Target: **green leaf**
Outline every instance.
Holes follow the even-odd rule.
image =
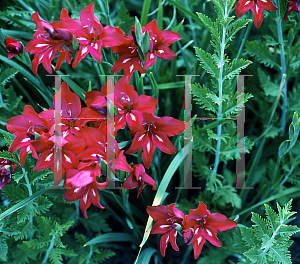
[[[270,231],[268,229],[268,221],[267,221],[259,216],[258,214],[254,213],[252,213],[251,221],[256,225],[254,225],[257,235],[262,236],[265,234],[269,235]]]
[[[159,186],[152,204],[152,206],[160,205],[165,195],[166,190],[175,172],[178,168],[181,163],[184,159],[185,155],[187,155],[187,153],[186,148],[189,146],[185,146],[185,147],[181,149],[181,151],[177,154],[168,167],[161,182]],[[141,249],[146,242],[150,234],[151,227],[153,220],[149,215],[148,219],[144,233],[142,241],[140,245]]]
[[[195,46],[196,54],[197,56],[201,66],[209,73],[215,78],[217,79],[219,75],[219,72],[217,67],[214,62],[213,56],[209,53],[200,48],[196,47]]]
[[[249,258],[252,262],[250,263],[259,263],[263,264],[264,263],[268,263],[266,259],[266,254],[263,254],[263,250],[262,250],[258,248],[252,248],[252,249],[244,253],[245,256]]]
[[[226,45],[229,41],[232,41],[234,37],[237,33],[240,30],[246,26],[251,20],[252,19],[235,19],[228,27],[227,33],[226,36],[225,41]]]
[[[106,234],[102,234],[88,241],[84,246],[86,246],[100,243],[119,242],[134,242],[135,240],[135,238],[133,236],[126,233],[104,233]]]
[[[115,18],[117,20],[115,24],[115,26],[122,28],[126,35],[130,34],[130,31],[132,27],[133,22],[133,18],[130,16],[129,12],[124,3],[124,1],[121,1],[118,8],[117,14]]]
[[[240,226],[241,234],[242,234],[242,238],[246,243],[248,247],[256,247],[258,245],[259,241],[255,235],[253,228],[241,227]]]
[[[286,141],[282,142],[279,148],[278,153],[279,158],[280,158],[289,152],[294,146],[295,145],[299,135],[300,129],[300,119],[297,112],[294,112],[293,119],[291,120],[293,120],[289,127],[289,140],[284,140]]]
[[[172,31],[177,33],[181,27],[184,21],[184,19],[182,19],[182,21],[172,29]]]
[[[217,43],[221,43],[220,34],[218,28],[214,22],[207,16],[201,13],[196,12],[198,16],[203,24],[211,33],[211,34],[215,36],[215,39],[219,42]]]
[[[138,264],[149,264],[151,258],[153,254],[157,252],[157,250],[153,248],[147,248],[143,250],[140,255],[137,262],[135,263]]]
[[[22,69],[14,68],[8,68],[1,72],[0,77],[0,83],[3,88],[5,85],[10,79],[15,77],[15,75]]]
[[[3,261],[7,261],[8,246],[7,245],[6,241],[5,236],[0,234],[0,259]]]
[[[249,42],[249,40],[246,44],[246,47],[247,53],[256,58],[256,60],[268,67],[272,67],[271,68],[275,67],[279,70],[280,70],[281,66],[277,63],[276,58],[276,57],[270,53],[269,47],[266,45],[261,41],[253,41]]]
[[[209,94],[217,96],[214,93],[208,89],[204,84],[201,88],[201,85],[197,83],[192,85],[192,92],[194,99],[195,101],[196,99],[196,104],[200,105],[201,108],[211,112],[217,115],[218,111],[218,109],[215,103],[212,102],[207,95]]]
[[[143,3],[141,18],[141,25],[144,26],[146,25],[148,20],[148,16],[150,9],[151,0],[145,0]]]
[[[41,195],[46,192],[46,189],[43,189],[35,193],[29,197],[23,200],[15,205],[11,207],[7,210],[0,214],[0,221],[4,218],[13,213],[17,211],[28,204],[29,203],[37,198]]]
[[[292,264],[291,260],[291,256],[289,252],[289,251],[284,250],[281,246],[278,245],[276,246],[277,245],[270,247],[268,254],[273,258],[274,262],[278,263],[287,264]]]
[[[276,97],[278,96],[278,84],[271,81],[270,75],[266,73],[263,69],[259,68],[256,70],[258,71],[258,75],[260,84],[263,89],[266,96],[268,98],[269,96]]]
[[[201,23],[201,21],[197,15],[196,15],[192,12],[183,6],[183,5],[176,1],[172,0],[167,0],[167,2],[168,2],[172,5],[176,7],[180,12],[184,13],[187,17],[191,17],[194,20],[199,23]]]
[[[230,188],[232,186],[226,185],[224,186],[220,186],[213,195],[213,201],[216,203],[221,206],[225,206],[227,204],[231,204],[232,207],[241,208],[242,201],[238,194],[236,189]]]
[[[240,74],[241,70],[246,68],[246,67],[252,63],[251,61],[242,59],[235,59],[228,65],[230,65],[228,69],[227,70],[227,66],[226,69],[224,76],[224,79],[232,79],[238,75]]]

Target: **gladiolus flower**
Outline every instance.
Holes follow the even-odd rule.
[[[184,216],[183,212],[176,208],[175,209],[175,204],[172,204],[168,206],[158,205],[160,206],[148,206],[146,210],[148,214],[152,217],[155,222],[151,230],[151,234],[163,234],[160,241],[160,248],[161,254],[164,258],[168,242],[170,242],[172,247],[175,251],[180,251],[176,243],[176,238],[178,233],[176,227],[181,225],[183,220]]]
[[[145,173],[145,169],[143,165],[141,164],[136,164],[132,166],[133,170],[128,176],[125,181],[123,185],[123,189],[134,189],[139,186],[137,198],[138,197],[144,188],[144,184],[148,184],[148,185],[152,186],[152,190],[156,190],[156,187],[155,182],[149,175]]]
[[[236,16],[239,17],[243,16],[247,11],[251,9],[253,14],[253,18],[255,27],[258,28],[261,24],[263,20],[263,13],[264,9],[271,11],[274,11],[278,9],[271,0],[240,0],[237,4],[235,12]]]
[[[197,209],[191,209],[188,215],[184,217],[182,228],[183,230],[183,235],[186,243],[189,243],[186,245],[193,245],[194,249],[194,256],[196,260],[198,258],[202,250],[204,243],[208,240],[212,244],[220,248],[222,245],[221,241],[217,237],[217,232],[219,232],[227,230],[237,226],[237,223],[227,218],[226,216],[219,213],[210,213],[205,204],[201,201],[199,201],[199,205]]]
[[[299,13],[300,9],[299,0],[289,0],[287,6],[287,10],[283,19],[282,22],[285,22],[286,21],[288,16],[290,12],[294,11],[298,13]]]
[[[8,52],[8,59],[10,59],[20,54],[23,50],[23,46],[18,40],[9,38],[5,38],[6,46],[6,48]]]
[[[11,181],[11,173],[16,169],[18,165],[12,161],[1,158],[0,159],[0,186],[1,192],[5,186]],[[10,156],[12,157],[11,153]]]
[[[185,122],[177,120],[171,117],[157,117],[152,114],[147,113],[143,113],[143,120],[132,120],[133,122],[129,123],[129,127],[131,131],[131,134],[135,134],[130,148],[127,150],[126,154],[132,154],[138,151],[143,148],[143,163],[148,170],[152,161],[154,151],[157,146],[161,151],[162,151],[168,154],[172,154],[176,153],[176,149],[168,138],[168,137],[180,134],[185,130]]]

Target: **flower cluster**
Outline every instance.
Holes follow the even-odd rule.
[[[121,55],[110,71],[114,73],[124,68],[125,75],[131,77],[132,73],[136,70],[143,72],[155,63],[156,57],[164,59],[173,59],[177,55],[167,47],[180,38],[179,34],[166,30],[161,32],[157,27],[155,19],[142,28],[143,32],[148,32],[149,46],[145,52],[146,56],[146,60],[140,58],[138,51],[139,47],[136,41],[135,27],[132,28],[131,35],[126,37],[124,32],[120,28],[109,26],[103,27],[100,22],[94,14],[94,4],[90,4],[80,12],[80,21],[70,18],[66,9],[62,9],[60,20],[49,23],[40,19],[37,11],[32,15],[32,19],[35,23],[37,27],[34,37],[26,46],[25,50],[31,54],[35,54],[32,64],[33,73],[37,73],[38,65],[42,63],[48,72],[52,74],[51,63],[57,53],[59,55],[56,66],[55,71],[59,70],[61,65],[64,60],[70,65],[74,54],[75,54],[72,65],[74,69],[80,61],[86,57],[88,53],[98,62],[102,62],[102,57],[101,48],[108,47],[114,52]]]
[[[0,189],[2,190],[11,180],[11,173],[16,169],[18,165],[15,163],[6,159],[0,158]],[[12,155],[11,156],[12,158]]]
[[[61,101],[61,109],[55,110],[55,99],[53,103],[54,108],[37,114],[31,106],[27,105],[22,115],[10,118],[7,122],[7,129],[16,136],[9,149],[10,153],[20,149],[20,162],[23,167],[26,156],[31,151],[33,157],[38,159],[34,172],[50,168],[54,175],[54,185],[58,185],[65,175],[64,186],[68,188],[63,198],[69,201],[79,200],[80,207],[86,218],[86,210],[92,203],[100,208],[105,208],[99,203],[100,198],[97,189],[101,190],[107,186],[107,180],[99,182],[101,174],[101,160],[105,161],[113,172],[120,170],[130,172],[123,186],[126,190],[138,187],[138,196],[142,190],[145,183],[151,186],[154,191],[156,187],[154,180],[146,173],[143,164],[129,166],[124,155],[124,150],[120,150],[116,141],[113,136],[128,123],[131,135],[135,135],[131,146],[126,153],[132,154],[144,147],[143,156],[145,167],[149,169],[152,159],[153,152],[156,147],[167,153],[173,153],[177,151],[167,137],[184,132],[185,122],[169,117],[156,117],[154,113],[157,102],[154,98],[144,95],[139,95],[123,76],[116,84],[114,93],[108,93],[108,87],[113,85],[109,80],[100,91],[92,91],[85,93],[85,100],[87,107],[82,108],[79,96],[69,90],[67,83],[63,82],[59,93]],[[114,100],[118,113],[114,118],[114,134],[107,133],[108,126],[112,124],[107,123],[107,102],[110,98]],[[108,144],[109,136],[114,141],[113,147]],[[56,115],[60,115],[61,121],[57,121]],[[108,158],[112,152],[114,157]],[[56,134],[60,131],[61,135]]]
[[[100,203],[100,198],[98,190],[103,190],[108,184],[106,175],[101,170],[101,165],[106,164],[112,172],[116,173],[121,170],[129,173],[123,185],[123,189],[133,189],[138,187],[138,197],[146,184],[156,190],[155,181],[146,173],[145,168],[149,169],[152,161],[154,151],[156,147],[168,154],[172,154],[177,151],[168,138],[181,133],[185,130],[186,122],[180,121],[170,117],[159,117],[155,116],[157,100],[149,96],[138,94],[130,83],[130,78],[134,70],[143,72],[156,62],[156,58],[173,59],[176,55],[167,47],[172,43],[180,38],[179,34],[166,30],[161,32],[157,27],[155,19],[138,31],[148,36],[149,47],[143,50],[146,58],[140,58],[139,47],[134,25],[130,36],[126,36],[120,28],[109,26],[103,27],[94,14],[94,3],[81,10],[80,21],[70,18],[67,10],[63,9],[60,17],[61,21],[55,21],[51,23],[41,20],[37,12],[31,16],[37,27],[34,37],[25,47],[25,51],[35,55],[32,64],[33,73],[37,73],[38,65],[42,63],[48,72],[52,74],[51,63],[57,53],[59,54],[55,70],[59,69],[64,59],[70,65],[74,54],[72,66],[74,69],[89,53],[96,61],[101,62],[102,58],[101,48],[110,47],[112,51],[121,55],[110,71],[114,72],[124,69],[125,75],[112,88],[112,82],[108,81],[99,91],[92,91],[85,93],[85,102],[87,106],[82,108],[79,96],[70,91],[67,83],[63,82],[60,89],[54,98],[53,104],[54,108],[37,114],[31,106],[27,105],[22,115],[10,118],[7,122],[7,129],[16,136],[9,149],[10,153],[20,149],[20,164],[24,167],[25,158],[30,151],[38,161],[33,171],[38,171],[50,168],[54,176],[54,187],[64,179],[64,186],[68,189],[65,193],[63,198],[68,201],[79,200],[80,209],[87,219],[86,211],[92,203],[99,208],[104,208]],[[143,149],[143,164],[137,164],[129,165],[124,154],[124,150],[120,150],[117,142],[114,137],[120,129],[125,128],[126,124],[134,137],[131,145],[126,154],[132,154]],[[109,102],[113,102],[117,110],[117,114],[111,120],[107,117]]]
[[[175,251],[180,251],[176,243],[177,233],[183,235],[185,243],[188,245],[193,245],[195,259],[198,258],[202,250],[204,244],[207,240],[212,244],[218,247],[222,246],[221,242],[217,237],[217,232],[219,232],[227,230],[237,226],[236,222],[229,219],[226,216],[219,213],[210,213],[205,204],[201,201],[199,201],[199,205],[197,209],[191,209],[188,215],[184,215],[184,213],[175,207],[175,203],[168,206],[148,206],[146,210],[148,214],[152,217],[155,222],[151,230],[151,234],[163,234],[160,241],[160,248],[161,254],[164,258],[168,242],[170,242],[172,247]]]

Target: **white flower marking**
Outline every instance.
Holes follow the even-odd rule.
[[[163,142],[163,139],[157,135],[155,135],[157,139],[161,142]]]
[[[212,236],[212,234],[207,228],[206,230],[207,234],[210,236]]]
[[[34,47],[38,48],[48,46],[51,44],[38,44]]]
[[[123,64],[129,61],[130,60],[132,59],[130,58],[123,60],[122,64]]]
[[[50,160],[53,155],[53,153],[50,153],[45,159],[45,161],[50,161]]]

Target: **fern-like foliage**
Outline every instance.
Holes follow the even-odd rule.
[[[289,219],[297,212],[291,212],[291,206],[292,200],[291,200],[282,208],[277,202],[277,207],[278,213],[275,212],[270,206],[265,204],[266,218],[263,218],[259,215],[253,212],[251,220],[254,224],[250,227],[240,227],[243,240],[244,240],[247,250],[244,254],[252,263],[265,264],[271,263],[286,264],[292,263],[290,253],[288,249],[293,242],[290,238],[294,234],[298,233],[300,230],[297,226],[288,225]]]
[[[248,101],[252,96],[251,94],[244,94],[244,100],[239,100],[236,90],[234,79],[244,69],[253,62],[240,58],[236,58],[232,59],[226,54],[226,50],[237,33],[248,24],[250,20],[246,19],[240,19],[236,20],[230,15],[234,1],[230,2],[223,0],[214,1],[217,18],[214,22],[210,17],[200,13],[196,13],[204,26],[211,33],[211,44],[214,49],[213,53],[195,46],[195,51],[201,67],[210,75],[210,84],[201,84],[196,83],[192,85],[192,92],[195,103],[199,106],[202,111],[199,111],[202,117],[211,117],[220,119],[228,118],[232,119],[236,117],[239,111],[244,107],[244,103]],[[245,150],[236,150],[236,128],[233,132],[231,125],[227,124],[223,125],[219,124],[217,131],[211,130],[204,131],[200,129],[193,129],[193,147],[201,152],[207,151],[212,152],[215,157],[214,172],[216,173],[219,163],[222,161],[226,162],[239,157],[239,153]],[[250,150],[253,144],[246,138],[246,153]],[[222,183],[219,187],[223,187]]]
[[[276,58],[276,54],[272,54],[268,46],[264,42],[260,41],[250,41],[252,42],[247,42],[246,47],[247,53],[252,56],[255,57],[256,60],[262,63],[266,66],[268,67],[280,69],[280,65],[277,62]]]

